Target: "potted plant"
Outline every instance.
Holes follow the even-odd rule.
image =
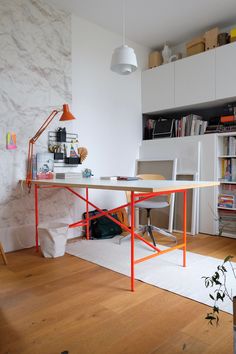
[[[227,282],[227,275],[229,271],[232,272],[234,278],[236,281],[236,270],[233,265],[231,261],[233,256],[229,255],[223,260],[222,264],[218,265],[216,270],[212,276],[203,276],[204,282],[206,288],[211,288],[212,290],[209,295],[213,302],[213,304],[210,312],[208,312],[205,318],[209,321],[209,324],[214,325],[218,325],[219,322],[220,302],[224,302],[225,298],[229,298],[232,302],[233,308],[233,318],[234,354],[236,354],[236,298],[229,289]]]

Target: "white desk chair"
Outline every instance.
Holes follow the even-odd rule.
[[[156,245],[155,239],[153,235],[153,231],[168,237],[177,242],[177,240],[175,236],[171,234],[168,230],[163,229],[156,226],[152,225],[151,220],[151,211],[154,209],[159,209],[166,208],[170,206],[170,195],[167,195],[164,201],[157,197],[141,202],[136,204],[137,208],[141,209],[145,209],[147,213],[147,224],[142,226],[139,226],[138,231],[138,233],[142,232],[143,236],[146,232],[147,233],[151,239],[154,245],[155,247]],[[152,180],[165,180],[165,179],[162,175],[156,174],[141,174],[137,176],[141,178],[141,179]]]
[[[170,200],[171,196],[170,195],[166,195],[165,200],[161,200],[160,201],[160,197],[155,197],[151,199],[143,201],[140,202],[136,204],[136,208],[143,209],[145,209],[147,213],[147,223],[144,225],[140,225],[138,228],[137,233],[142,233],[143,237],[146,232],[149,237],[150,237],[152,241],[154,246],[156,246],[156,242],[153,233],[153,231],[163,235],[171,239],[176,242],[178,242],[177,241],[176,237],[167,230],[158,227],[151,224],[151,211],[154,209],[159,209],[166,208],[170,206]],[[156,174],[138,174],[140,175],[136,175],[142,179],[151,180],[165,180],[165,179],[162,175]],[[130,192],[126,192],[127,200],[130,201]],[[161,199],[163,199],[162,195]],[[121,242],[122,238],[120,241]]]

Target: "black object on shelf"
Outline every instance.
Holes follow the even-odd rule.
[[[55,153],[54,154],[54,160],[64,160],[64,154],[62,153],[57,153],[59,152]]]
[[[56,138],[57,142],[66,142],[66,128],[61,128],[59,127],[56,133]]]
[[[160,119],[156,121],[155,122],[153,132],[153,137],[154,139],[157,138],[172,137],[173,127],[174,120],[172,119]]]
[[[153,128],[145,127],[144,130],[144,140],[154,139],[153,138]]]
[[[80,158],[78,157],[65,157],[65,163],[67,164],[71,164],[75,165],[77,164],[81,164]]]

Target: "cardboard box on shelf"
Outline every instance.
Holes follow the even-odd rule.
[[[197,54],[205,51],[205,42],[204,37],[198,37],[194,39],[186,44],[186,52],[187,56],[189,56]]]
[[[154,51],[149,54],[149,69],[160,66],[162,64],[163,60],[161,53],[158,51]]]
[[[232,28],[230,32],[230,42],[232,42],[236,41],[236,28]]]
[[[205,41],[205,50],[207,50],[212,49],[217,47],[218,43],[218,37],[219,31],[218,27],[216,27],[212,29],[204,33],[206,34],[204,35]]]

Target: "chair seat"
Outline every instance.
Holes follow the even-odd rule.
[[[161,202],[146,200],[148,201],[143,201],[139,203],[136,204],[136,207],[146,209],[157,209],[164,208],[169,206],[169,203],[164,201],[163,202],[159,201]]]

